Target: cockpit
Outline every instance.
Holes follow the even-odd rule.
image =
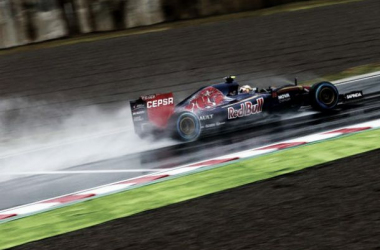
[[[187,98],[178,104],[178,106],[183,106],[187,109],[193,111],[200,109],[200,110],[213,108],[222,105],[235,102],[251,97],[258,92],[257,88],[253,88],[248,85],[241,86],[236,82],[234,81],[235,77],[231,76],[225,78],[225,83],[215,84],[207,87],[203,87]]]

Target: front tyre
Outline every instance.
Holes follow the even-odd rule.
[[[201,132],[201,125],[199,120],[198,117],[194,114],[190,112],[185,112],[180,114],[176,120],[176,134],[178,138],[179,139],[183,141],[193,141],[197,139],[200,136]]]
[[[339,93],[335,85],[329,82],[322,82],[313,85],[310,90],[310,99],[312,108],[316,110],[323,111],[331,110],[335,108],[337,106],[339,98]]]

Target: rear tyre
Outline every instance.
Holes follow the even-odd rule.
[[[328,82],[322,82],[313,85],[310,90],[310,99],[312,108],[316,110],[323,111],[331,110],[335,108],[337,106],[339,98],[339,93],[336,87],[332,83]]]
[[[190,112],[185,112],[180,114],[176,120],[176,135],[180,140],[185,141],[193,141],[197,139],[200,136],[201,132],[201,125],[199,120],[197,116],[194,114]]]

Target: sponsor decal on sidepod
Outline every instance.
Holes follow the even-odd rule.
[[[200,120],[203,121],[213,119],[213,114],[208,114],[210,115],[205,115],[199,116]]]
[[[228,119],[234,119],[240,117],[249,116],[253,114],[261,113],[262,112],[262,108],[264,103],[264,99],[262,98],[258,98],[257,100],[257,104],[252,104],[251,102],[247,102],[243,103],[240,105],[240,109],[236,110],[232,107],[229,107],[228,110]]]
[[[288,93],[284,93],[286,94],[279,95],[278,98],[279,102],[281,103],[287,101],[291,100],[290,99],[290,94]]]

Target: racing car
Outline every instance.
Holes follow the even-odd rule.
[[[335,109],[338,104],[363,97],[363,91],[355,91],[343,94],[339,94],[338,90],[334,84],[324,81],[308,86],[298,85],[297,79],[293,85],[289,84],[279,87],[272,87],[260,89],[247,85],[241,86],[236,82],[234,76],[227,76],[224,82],[203,87],[199,89],[188,97],[175,105],[173,93],[144,95],[137,99],[130,102],[135,132],[141,137],[154,133],[165,134],[183,141],[193,141],[213,130],[223,127],[238,128],[241,124],[249,126],[271,114],[286,111],[295,111],[304,106],[310,106],[315,110],[323,112]]]

